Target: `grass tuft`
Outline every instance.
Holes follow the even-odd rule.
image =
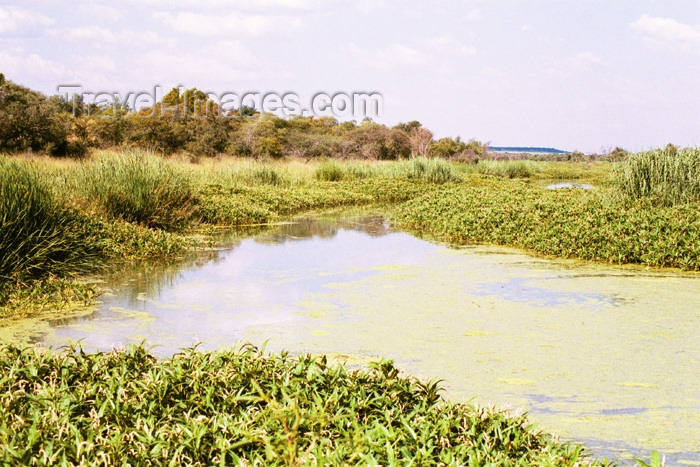
[[[700,201],[700,148],[684,149],[667,148],[659,150],[645,152],[631,155],[623,162],[616,166],[613,172],[613,181],[622,194],[631,199],[650,198],[656,205],[669,206]]]
[[[396,162],[393,168],[395,174],[402,175],[408,179],[425,181],[436,184],[442,184],[450,182],[460,182],[461,178],[450,163],[442,159],[430,159],[422,157],[418,157],[405,161]]]
[[[40,279],[53,275],[67,275],[92,271],[99,262],[97,249],[86,240],[84,234],[85,219],[77,212],[60,203],[52,193],[50,177],[29,161],[0,158],[0,288],[7,284]]]
[[[112,155],[104,155],[95,162],[83,165],[83,188],[90,201],[101,206],[109,216],[153,228],[167,230],[179,230],[192,221],[196,210],[197,199],[189,175],[166,163],[162,158],[147,152],[137,151],[125,151]]]

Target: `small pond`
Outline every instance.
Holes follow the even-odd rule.
[[[648,457],[651,448],[667,455],[667,465],[700,465],[700,275],[539,258],[512,249],[484,246],[454,248],[425,241],[393,229],[381,214],[358,213],[337,218],[309,217],[287,222],[251,238],[222,238],[220,249],[205,252],[183,266],[144,265],[111,278],[99,309],[83,316],[54,321],[37,339],[45,345],[57,346],[79,339],[86,349],[105,349],[145,341],[161,356],[202,341],[201,349],[215,349],[246,340],[270,349],[332,354],[353,364],[381,356],[394,359],[403,370],[424,378],[441,378],[450,399],[527,411],[541,428],[584,443],[597,455],[617,458]]]

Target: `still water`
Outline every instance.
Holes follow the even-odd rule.
[[[201,349],[213,349],[247,341],[275,350],[331,354],[352,364],[380,357],[393,358],[404,371],[425,378],[442,378],[448,398],[528,412],[541,429],[584,442],[595,455],[619,458],[648,457],[651,448],[667,455],[667,465],[700,465],[700,275],[540,258],[509,249],[483,246],[454,248],[425,241],[393,229],[382,215],[355,214],[336,218],[300,218],[250,238],[220,239],[221,249],[205,252],[189,263],[177,266],[142,266],[110,279],[99,309],[87,315],[53,322],[37,339],[46,345],[58,346],[79,339],[86,349],[104,349],[145,341],[160,356],[201,342]]]

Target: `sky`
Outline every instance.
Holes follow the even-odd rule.
[[[152,93],[156,84],[166,91],[175,86],[194,87],[220,95],[225,93],[296,94],[305,109],[315,94],[379,93],[382,97],[381,114],[373,119],[390,126],[417,119],[438,138],[447,136],[481,140],[495,146],[541,146],[598,153],[619,146],[634,152],[673,143],[680,146],[700,146],[700,2],[696,0],[472,0],[466,1],[274,0],[0,0],[0,71],[8,79],[51,96],[64,84],[80,85],[80,92]]]

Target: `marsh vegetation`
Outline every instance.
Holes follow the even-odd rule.
[[[432,134],[416,121],[390,128],[370,122],[345,124],[325,119],[284,119],[254,113],[230,119],[147,119],[126,111],[102,120],[85,115],[69,120],[65,101],[45,97],[1,79],[4,98],[0,112],[0,148],[10,154],[0,156],[0,318],[8,320],[78,303],[90,303],[101,290],[93,276],[132,261],[175,261],[193,250],[211,246],[206,234],[220,228],[263,228],[267,224],[301,212],[346,206],[382,206],[400,228],[454,244],[481,243],[514,246],[540,255],[700,271],[700,150],[673,148],[594,161],[557,162],[490,159],[485,144],[451,138],[433,141]],[[403,377],[386,361],[367,371],[349,372],[315,357],[266,355],[250,349],[213,354],[189,351],[165,361],[153,358],[141,347],[108,354],[86,354],[80,351],[42,352],[30,347],[0,347],[0,404],[11,416],[0,421],[0,456],[6,464],[157,462],[189,463],[240,462],[287,465],[337,463],[390,464],[398,459],[427,464],[581,465],[582,448],[533,431],[524,417],[445,402],[438,395],[438,385]],[[594,190],[546,190],[542,181],[571,180],[596,185]],[[34,152],[74,158],[38,157]]]

